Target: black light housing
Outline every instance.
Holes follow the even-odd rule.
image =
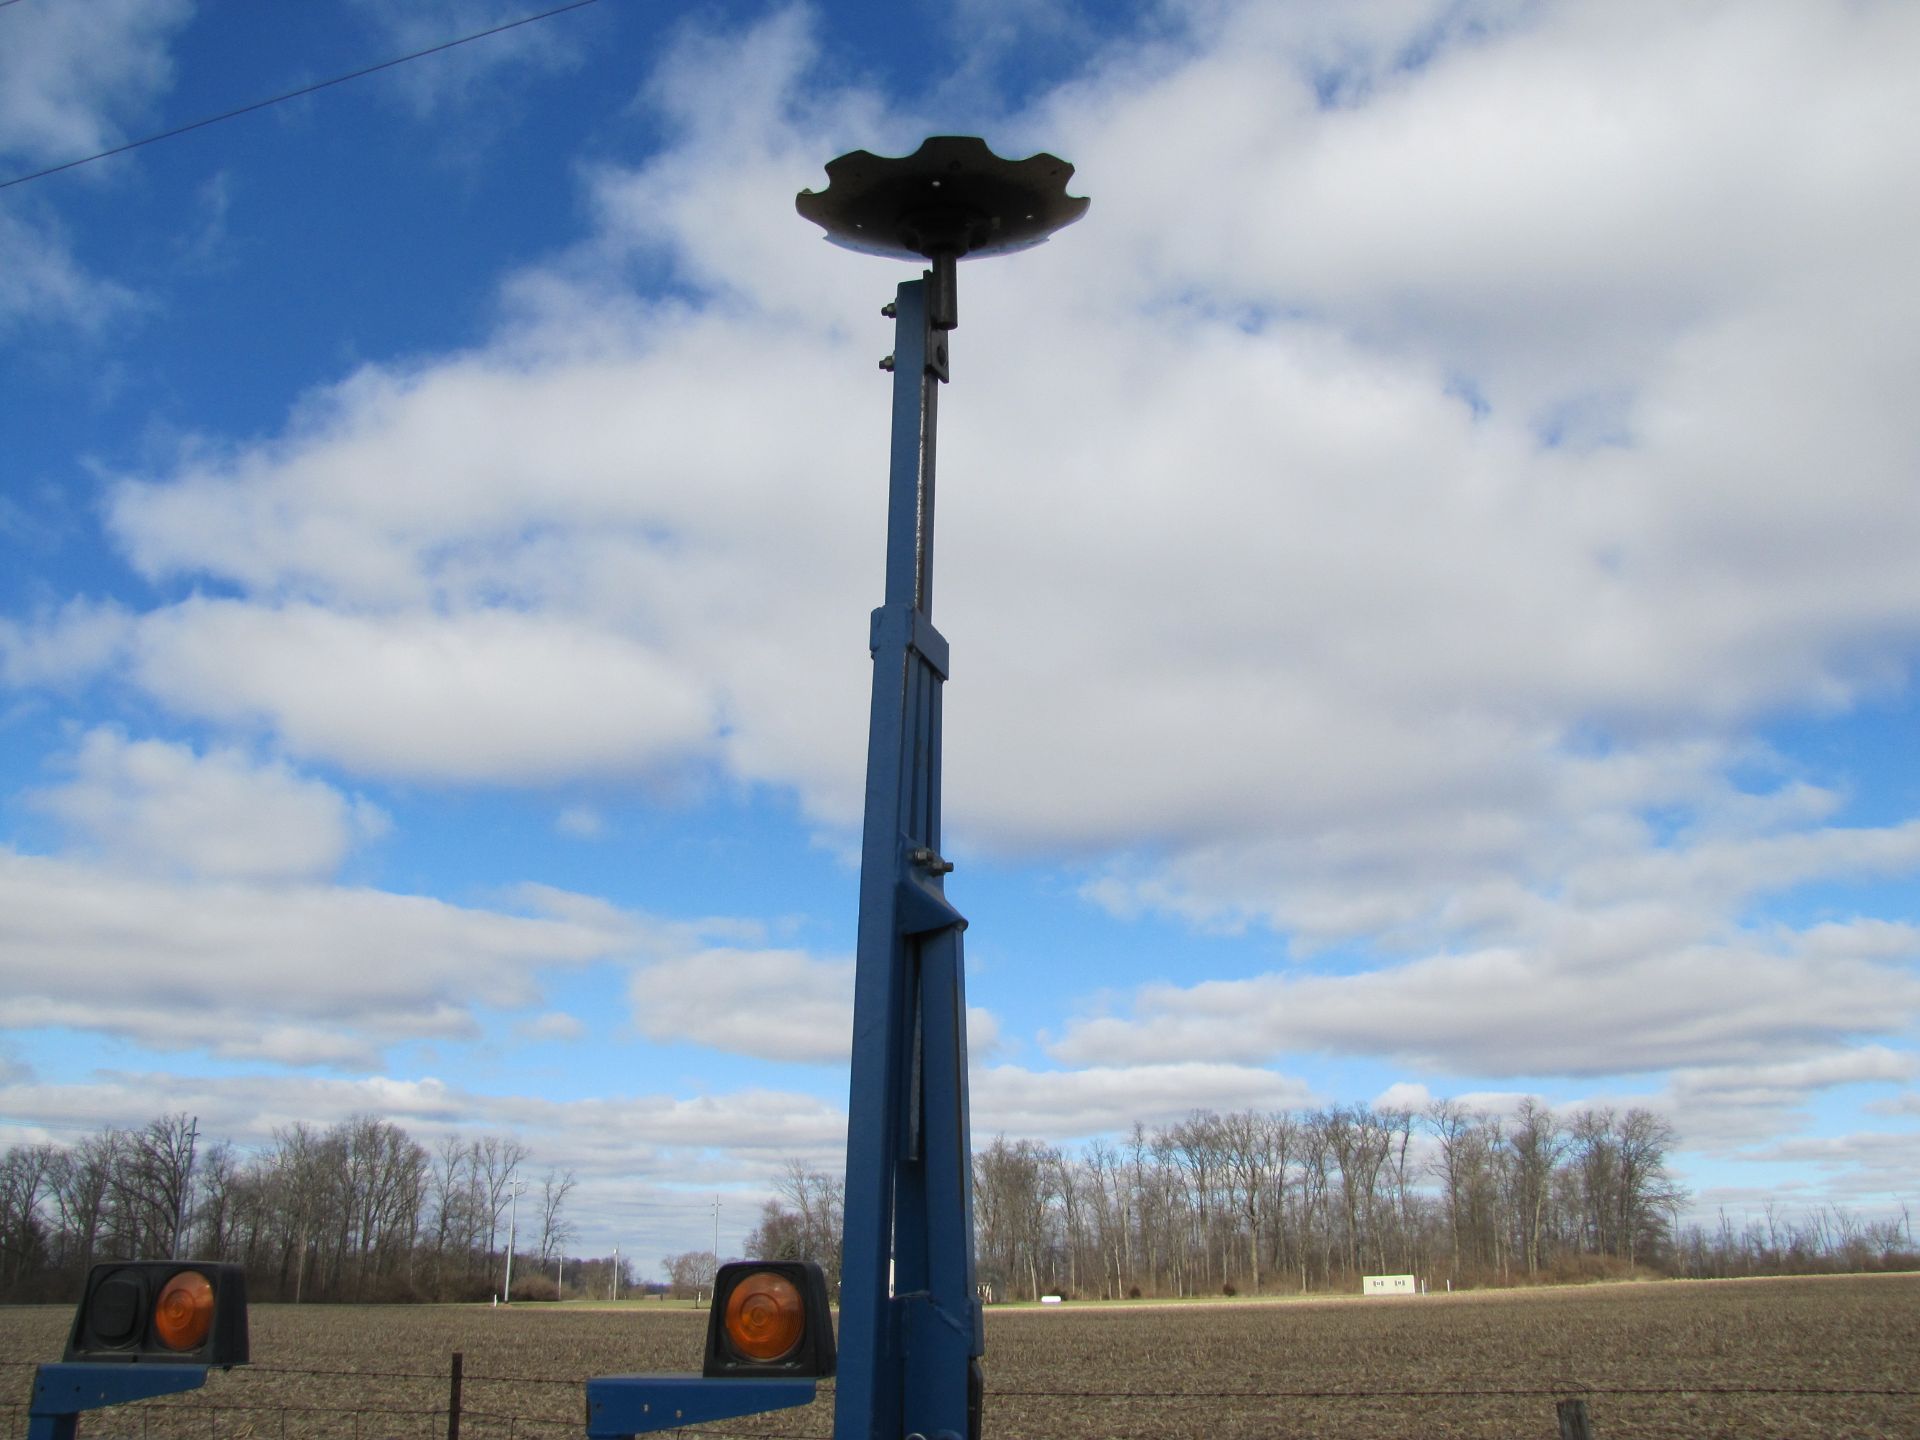
[[[812,1261],[733,1262],[720,1267],[716,1276],[703,1368],[705,1378],[781,1377],[794,1378],[830,1376],[834,1373],[837,1355],[826,1281],[820,1266]]]
[[[243,1267],[231,1263],[180,1261],[134,1261],[100,1263],[90,1269],[63,1359],[68,1362],[162,1363],[229,1366],[249,1362],[247,1303]]]

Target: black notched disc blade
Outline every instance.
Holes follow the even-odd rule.
[[[840,156],[825,165],[829,183],[825,191],[802,191],[795,202],[800,215],[824,227],[829,241],[859,252],[910,259],[947,254],[959,257],[1000,255],[1033,247],[1086,213],[1090,201],[1064,193],[1074,166],[1046,152],[1016,162],[999,157],[977,136],[939,136],[928,138],[912,156],[884,157],[862,150]]]

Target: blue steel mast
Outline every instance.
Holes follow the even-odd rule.
[[[860,889],[835,1425],[835,1440],[955,1440],[979,1436],[983,1323],[975,1282],[962,915],[946,900],[940,830],[942,688],[948,674],[948,645],[932,623],[932,582],[938,389],[949,378],[948,335],[957,323],[956,260],[1028,248],[1083,214],[1088,202],[1064,194],[1072,167],[1048,154],[1008,162],[971,137],[934,137],[904,160],[854,152],[828,164],[829,190],[801,193],[797,208],[848,248],[933,262],[922,278],[902,283],[886,313],[894,319],[892,420],[884,603],[873,615],[869,642],[874,661]]]
[[[836,1387],[836,1439],[965,1433],[983,1329],[975,1290],[961,931],[966,923],[944,897],[940,836],[941,704],[948,648],[930,618],[935,427],[947,336],[930,323],[927,279],[900,284],[894,307],[893,426],[885,602],[872,619],[874,669],[860,894],[841,1298],[841,1365]]]

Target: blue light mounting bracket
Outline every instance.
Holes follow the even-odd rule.
[[[721,1379],[692,1374],[642,1374],[588,1379],[586,1386],[587,1414],[586,1433],[590,1440],[602,1440],[707,1423],[809,1404],[815,1399],[817,1382],[812,1378],[759,1378]]]
[[[28,1411],[28,1440],[73,1440],[77,1433],[77,1418],[80,1413],[196,1389],[204,1383],[208,1367],[202,1365],[75,1362],[38,1365]]]

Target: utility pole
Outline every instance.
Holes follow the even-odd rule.
[[[514,1182],[511,1191],[509,1244],[507,1253],[502,1303],[511,1304],[511,1284],[517,1225],[517,1196],[527,1187],[526,1182]]]

